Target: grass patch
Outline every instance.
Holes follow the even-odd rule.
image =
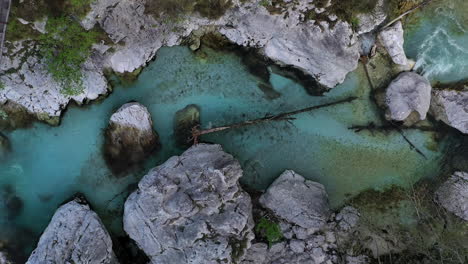
[[[255,227],[255,231],[260,237],[265,239],[268,243],[270,247],[275,243],[280,241],[283,237],[281,230],[278,224],[264,217],[262,217],[259,221]]]
[[[48,66],[48,70],[54,79],[61,84],[63,88],[62,93],[69,95],[75,95],[80,93],[83,89],[81,66],[87,59],[91,52],[92,44],[96,42],[99,34],[94,31],[86,31],[75,21],[68,17],[49,18],[46,28],[47,33],[39,37],[40,49],[40,53],[45,60]]]

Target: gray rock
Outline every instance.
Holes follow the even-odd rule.
[[[248,252],[242,262],[242,264],[261,264],[266,263],[268,251],[268,245],[264,243],[254,243],[248,250]]]
[[[243,258],[253,236],[252,206],[249,195],[243,191],[239,185],[238,180],[242,175],[242,171],[238,162],[230,155],[224,152],[219,145],[198,144],[190,148],[180,156],[172,157],[160,166],[153,169],[141,180],[138,186],[138,190],[131,194],[125,204],[124,219],[124,229],[151,260],[151,263],[202,263],[234,263]]]
[[[358,26],[356,33],[359,34],[367,33],[373,30],[379,25],[384,22],[387,17],[387,15],[385,11],[385,1],[383,0],[379,0],[376,4],[375,9],[370,12],[357,14],[356,16],[358,20],[359,21]]]
[[[366,264],[370,262],[369,257],[362,255],[358,255],[360,256],[346,256],[346,264]]]
[[[419,114],[419,119],[424,120],[429,109],[431,98],[431,86],[428,80],[424,77],[414,72],[404,72],[391,82],[386,91],[386,103],[388,107],[387,118],[392,120],[403,121],[409,117],[411,113],[416,112]]]
[[[292,251],[296,253],[303,253],[305,248],[305,242],[301,240],[291,240],[289,243],[289,245]]]
[[[464,134],[468,133],[468,89],[464,88],[466,89],[460,91],[454,90],[433,90],[432,95],[432,99],[430,109],[432,114],[437,120],[441,120],[448,125],[457,129]]]
[[[272,211],[277,216],[303,228],[320,228],[324,226],[329,216],[328,198],[324,186],[318,183],[306,180],[300,175],[291,170],[287,170],[277,178],[260,198],[260,203],[266,208]]]
[[[402,65],[408,65],[408,61],[404,51],[403,43],[404,45],[403,28],[400,20],[391,26],[385,29],[380,32],[378,37],[383,46],[386,48],[394,63]]]
[[[464,172],[455,172],[436,192],[436,201],[442,206],[449,211],[468,222],[468,173]]]
[[[27,264],[44,264],[49,263],[60,264],[75,263],[116,264],[118,262],[112,249],[112,242],[110,237],[96,213],[90,210],[89,206],[74,200],[62,206],[57,210],[48,226],[42,235],[36,248],[28,259]]]
[[[108,163],[115,172],[121,172],[125,170],[129,167],[142,161],[150,154],[159,147],[159,141],[157,133],[154,131],[151,116],[146,107],[138,103],[127,103],[121,107],[111,116],[106,133],[106,137],[104,151],[105,156]]]
[[[12,264],[14,263],[10,261],[7,254],[4,252],[0,251],[0,264]]]
[[[355,227],[358,223],[360,216],[358,210],[353,207],[349,206],[346,206],[336,215],[335,220],[337,223],[337,227],[339,231],[344,231],[346,232],[350,230]]]

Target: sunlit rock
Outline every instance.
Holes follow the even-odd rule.
[[[111,116],[105,137],[104,154],[107,161],[113,171],[118,173],[124,171],[128,168],[141,162],[159,147],[159,139],[157,133],[154,131],[151,116],[146,107],[138,103],[127,103],[121,107]]]
[[[432,93],[431,109],[431,113],[437,120],[441,120],[448,125],[457,129],[463,133],[468,133],[468,90],[466,84],[462,90],[448,89],[434,89]]]
[[[431,96],[431,86],[428,80],[424,77],[414,72],[404,72],[391,82],[386,91],[386,103],[388,107],[388,111],[386,115],[388,119],[399,121],[403,121],[409,117],[413,112],[417,112],[419,115],[417,119],[421,120],[425,119],[430,106]]]
[[[42,235],[36,248],[28,259],[27,264],[58,263],[56,264],[75,263],[106,264],[117,264],[118,262],[112,248],[112,241],[97,214],[93,212],[87,204],[82,203],[78,198],[58,208],[50,223]]]
[[[464,172],[456,172],[436,191],[436,200],[439,204],[452,213],[465,220],[468,221],[468,173]]]
[[[387,15],[385,9],[385,1],[383,0],[378,0],[375,7],[372,11],[368,12],[368,10],[361,10],[365,13],[360,13],[356,15],[357,20],[359,21],[358,26],[356,33],[360,34],[367,33],[373,30],[384,21],[387,17]]]
[[[136,191],[130,195],[125,204],[124,219],[124,229],[151,260],[151,263],[215,263],[219,261],[226,263],[235,263],[243,257],[253,238],[253,222],[251,213],[252,207],[249,195],[241,189],[238,181],[242,174],[242,170],[238,162],[230,155],[224,152],[220,145],[197,144],[179,156],[172,157],[160,166],[153,169],[141,180]]]
[[[325,225],[329,215],[328,198],[327,194],[323,185],[308,180],[293,171],[286,171],[272,183],[265,193],[260,199],[260,203],[266,208],[270,209],[277,216],[288,221],[304,228],[312,228],[319,229]]]
[[[403,45],[404,43],[404,39],[403,34],[404,34],[402,25],[400,21],[399,21],[385,29],[380,32],[378,37],[383,46],[386,48],[394,63],[402,65],[408,65],[408,61],[405,53]]]

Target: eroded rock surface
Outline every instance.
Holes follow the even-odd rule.
[[[368,13],[361,13],[356,15],[357,18],[359,22],[358,24],[357,33],[360,34],[367,33],[373,30],[379,25],[384,22],[387,17],[387,15],[385,11],[385,1],[383,0],[378,0],[375,7],[373,11]],[[362,11],[367,12],[367,9]]]
[[[238,181],[242,174],[241,166],[232,156],[224,152],[220,145],[199,144],[190,148],[180,156],[173,157],[160,166],[153,169],[141,180],[138,186],[138,190],[131,194],[125,204],[124,219],[124,229],[129,235],[147,255],[151,259],[151,263],[234,263],[243,258],[246,248],[250,247],[250,242],[253,238],[253,221],[251,213],[252,207],[249,195],[243,191],[239,185]]]
[[[282,173],[280,177],[276,179],[259,200],[262,206],[272,211],[279,217],[297,225],[303,228],[314,229],[319,229],[325,225],[329,215],[328,197],[323,185],[308,180],[293,171],[289,170]]]
[[[106,161],[115,172],[122,172],[130,166],[134,165],[142,161],[149,155],[159,147],[159,141],[157,133],[154,131],[151,116],[146,107],[138,103],[127,103],[121,107],[111,116],[106,133],[106,140],[104,148]]]
[[[391,26],[385,29],[380,32],[378,37],[384,47],[386,48],[394,63],[402,65],[407,65],[409,63],[405,54],[403,45],[404,43],[403,28],[400,20]]]
[[[457,129],[463,133],[468,133],[468,89],[464,88],[466,89],[460,91],[454,90],[433,90],[431,105],[431,113],[437,120],[441,120],[448,125]]]
[[[387,118],[392,120],[403,121],[409,117],[411,113],[416,112],[419,114],[419,119],[424,120],[429,109],[431,100],[431,86],[428,80],[424,77],[414,72],[404,72],[391,82],[386,91],[386,103],[388,107]]]
[[[446,209],[464,220],[468,221],[468,173],[464,172],[456,172],[436,191],[436,201],[442,206]]]
[[[112,242],[110,237],[96,213],[91,210],[87,204],[83,204],[76,199],[62,206],[57,210],[48,226],[42,235],[36,248],[28,259],[27,264],[35,264],[54,263],[58,264],[75,263],[106,264],[117,264],[118,262],[112,249]]]

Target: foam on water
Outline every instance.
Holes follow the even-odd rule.
[[[468,26],[468,2],[464,0],[448,0],[446,1],[438,1],[419,12],[417,12],[408,19],[405,30],[405,49],[409,57],[416,60],[415,69],[421,73],[432,81],[448,82],[457,81],[467,78],[468,66]]]
[[[438,175],[439,162],[443,156],[445,142],[438,144],[433,139],[434,133],[414,130],[405,131],[407,137],[425,153],[427,160],[411,149],[397,132],[373,133],[364,131],[358,134],[348,128],[353,125],[364,125],[370,122],[379,123],[379,114],[370,99],[369,89],[361,68],[349,75],[345,82],[324,97],[310,97],[304,88],[290,80],[273,74],[270,81],[281,96],[273,101],[258,88],[258,80],[250,74],[235,55],[206,50],[195,54],[185,47],[162,48],[158,53],[158,58],[145,69],[136,82],[130,85],[117,84],[113,93],[105,100],[82,108],[70,107],[59,127],[52,127],[42,124],[35,124],[32,128],[6,133],[12,142],[13,153],[9,159],[0,164],[0,194],[10,188],[14,191],[5,195],[17,195],[23,202],[23,208],[18,216],[12,219],[6,207],[0,207],[0,240],[8,240],[10,244],[19,243],[28,254],[59,204],[78,191],[84,194],[106,224],[113,232],[119,232],[121,226],[122,202],[146,170],[163,162],[172,155],[180,154],[183,150],[176,148],[172,132],[174,113],[189,104],[197,104],[201,110],[202,123],[203,127],[223,125],[296,109],[353,96],[360,97],[356,101],[299,115],[296,120],[266,124],[223,132],[206,136],[203,140],[222,144],[225,149],[239,159],[245,172],[242,181],[250,187],[261,189],[267,187],[284,169],[294,169],[306,177],[323,183],[330,195],[330,201],[333,206],[339,206],[349,197],[367,188],[385,188],[392,184],[408,186],[420,178]],[[123,178],[115,178],[107,168],[101,154],[104,130],[111,114],[123,104],[133,99],[147,106],[153,117],[154,125],[162,141],[162,150],[149,159],[143,168]]]

